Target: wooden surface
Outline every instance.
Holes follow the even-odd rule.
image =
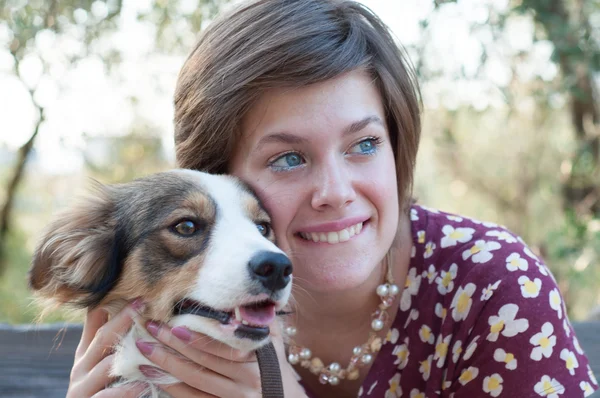
[[[35,325],[13,326],[0,324],[0,398],[35,398],[39,397],[50,398],[64,397],[66,392],[74,354],[81,332],[81,325]],[[581,344],[589,358],[596,377],[600,380],[600,321],[574,324]],[[600,393],[595,393],[593,397],[600,397]]]

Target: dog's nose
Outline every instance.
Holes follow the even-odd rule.
[[[274,291],[282,289],[289,283],[293,268],[289,259],[284,254],[266,251],[262,251],[252,257],[248,264],[252,278],[258,280],[264,287],[270,291]]]

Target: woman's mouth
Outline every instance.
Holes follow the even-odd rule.
[[[320,242],[332,244],[335,244],[348,241],[354,236],[358,234],[362,231],[363,227],[363,221],[356,224],[338,231],[322,232],[299,232],[298,234],[302,239],[315,242],[316,243]]]

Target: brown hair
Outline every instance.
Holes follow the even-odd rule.
[[[183,66],[177,82],[175,94],[175,137],[178,166],[214,173],[226,173],[229,159],[239,138],[241,120],[260,95],[269,88],[302,86],[323,81],[362,67],[371,73],[383,98],[390,137],[394,151],[400,198],[406,206],[412,192],[413,175],[420,134],[420,95],[414,72],[384,23],[369,9],[355,1],[325,0],[257,0],[242,5],[212,23],[204,32]]]

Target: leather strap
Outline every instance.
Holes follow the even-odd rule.
[[[284,398],[283,386],[279,364],[276,352],[272,342],[269,343],[258,349],[256,353],[258,363],[260,372],[262,393],[262,398]]]

